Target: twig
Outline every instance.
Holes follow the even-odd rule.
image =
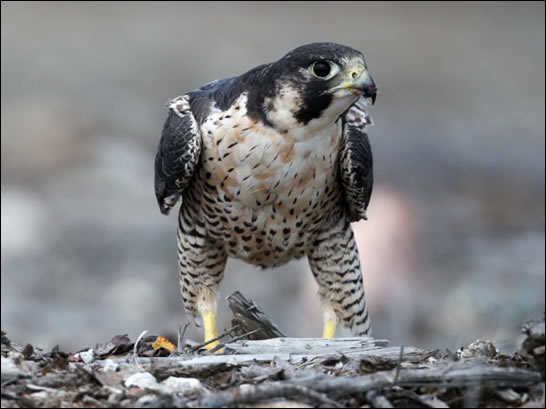
[[[231,343],[235,341],[239,340],[255,333],[259,331],[261,331],[261,329],[258,329],[251,331],[233,338],[223,343],[218,344],[218,345],[209,351],[209,355],[215,352],[220,349],[225,347],[227,343]]]
[[[399,358],[396,369],[395,376],[393,382],[394,385],[397,381],[399,377],[401,366],[403,355],[404,350],[404,346],[402,344],[400,347],[400,353]]]
[[[2,390],[9,385],[10,385],[17,382],[18,380],[19,379],[15,378],[13,379],[12,379],[5,381],[1,383],[1,388]]]
[[[455,388],[477,386],[486,386],[497,387],[503,385],[510,385],[520,387],[526,386],[541,381],[540,373],[522,369],[508,368],[501,368],[487,364],[475,364],[471,366],[465,365],[452,365],[446,372],[444,365],[428,369],[406,369],[399,377],[396,385],[404,387],[436,387]],[[384,371],[367,375],[348,378],[325,376],[311,376],[297,380],[302,384],[321,392],[354,393],[360,393],[375,389],[379,389],[392,385],[392,379],[394,379],[395,371]]]
[[[331,407],[340,408],[344,407],[326,396],[302,385],[282,381],[256,385],[250,385],[246,384],[226,391],[219,392],[205,396],[198,402],[201,407],[221,407],[238,404],[247,404],[269,399],[296,395],[305,397],[321,404],[325,404]]]
[[[219,340],[224,337],[228,335],[239,327],[235,326],[229,330],[220,335],[219,336],[205,342],[194,347],[189,351],[191,352],[195,352],[204,347],[214,342]]]
[[[137,365],[141,363],[140,362],[138,356],[138,346],[140,342],[143,338],[148,332],[148,330],[144,330],[139,336],[136,341],[134,345],[134,351],[133,349],[135,360],[135,362]]]
[[[181,353],[183,353],[183,346],[184,342],[183,341],[185,333],[187,329],[190,324],[190,322],[186,322],[183,329],[179,326],[178,331],[178,340],[177,351]]]
[[[318,355],[343,353],[344,355],[353,354],[357,355],[370,353],[374,354],[376,351],[387,352],[396,362],[399,357],[399,347],[382,348],[389,344],[387,340],[377,340],[370,338],[335,338],[331,339],[317,338],[290,338],[284,337],[264,340],[249,340],[242,343],[236,343],[227,346],[233,349],[238,353],[255,354],[261,353],[290,354],[316,354]],[[420,361],[420,356],[429,352],[412,347],[409,347],[410,358],[416,358]],[[405,350],[405,358],[408,359],[408,350]]]

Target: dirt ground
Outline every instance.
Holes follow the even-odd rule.
[[[370,131],[376,179],[367,222],[355,224],[374,336],[389,339],[395,345],[417,345],[431,349],[468,345],[477,338],[490,339],[503,353],[514,353],[514,327],[544,312],[545,260],[544,99],[544,2],[456,3],[237,3],[128,3],[1,2],[1,314],[2,328],[15,343],[39,345],[50,351],[57,343],[62,351],[77,350],[92,340],[105,340],[117,333],[128,333],[133,341],[145,329],[156,334],[174,334],[185,318],[179,293],[176,262],[176,216],[163,217],[156,206],[153,189],[153,162],[168,100],[215,79],[239,74],[256,65],[278,59],[294,47],[314,41],[336,41],[364,51],[370,71],[379,87],[378,99],[370,111],[376,125]],[[320,305],[306,259],[302,259],[273,270],[262,271],[230,259],[220,291],[224,296],[239,288],[262,305],[291,337],[312,337],[320,335]],[[222,297],[219,307],[221,328],[229,329],[229,311]],[[202,335],[191,325],[187,335],[197,340]]]
[[[180,336],[177,350],[167,339],[151,335],[143,335],[134,343],[125,335],[115,336],[108,342],[74,353],[62,352],[58,346],[48,353],[29,344],[22,347],[11,342],[6,333],[2,332],[2,407],[283,407],[435,407],[544,407],[544,319],[525,323],[522,329],[523,335],[517,353],[504,355],[489,341],[478,340],[455,351],[428,351],[413,347],[391,347],[387,341],[369,338],[308,339],[296,338],[281,338],[254,340],[235,339],[230,331],[221,339],[222,353],[208,352]]]

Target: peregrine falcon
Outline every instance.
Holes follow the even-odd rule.
[[[371,147],[365,129],[372,122],[363,106],[375,101],[376,87],[361,52],[347,46],[333,43],[313,43],[296,48],[275,62],[258,66],[239,76],[214,81],[174,99],[170,104],[155,160],[155,193],[161,212],[165,215],[181,199],[177,230],[179,278],[185,311],[204,327],[205,342],[216,338],[217,287],[222,279],[228,255],[265,268],[279,266],[295,258],[307,256],[311,270],[318,285],[324,323],[323,338],[334,338],[337,323],[347,327],[357,336],[370,334],[371,329],[365,300],[359,255],[350,223],[365,218],[373,186]],[[209,350],[218,344],[214,342],[208,345]]]

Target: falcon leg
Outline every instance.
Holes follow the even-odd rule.
[[[308,259],[313,274],[318,284],[323,312],[324,324],[323,338],[330,338],[335,336],[336,324],[340,323],[345,327],[349,328],[355,336],[371,335],[371,327],[366,304],[358,251],[351,226],[348,221],[342,220],[332,228],[319,233],[317,237],[308,250]]]
[[[217,312],[216,294],[218,285],[222,279],[227,259],[227,255],[222,245],[214,242],[207,238],[204,225],[199,219],[188,216],[191,209],[191,203],[189,199],[181,208],[179,216],[178,239],[178,252],[179,276],[184,307],[187,313],[194,318],[195,324],[199,327],[203,324],[204,330],[204,343],[218,336],[216,322]],[[209,350],[218,345],[218,340],[209,344],[205,348]]]
[[[216,320],[217,316],[216,312],[217,308],[216,297],[215,293],[208,288],[205,287],[201,289],[198,299],[197,308],[202,319],[204,331],[204,342],[207,342],[217,337],[218,337],[217,325]],[[217,346],[220,342],[215,341],[206,345],[205,348],[209,350]]]
[[[209,311],[201,315],[204,323],[204,342],[207,342],[213,339],[218,337],[218,334],[216,320],[216,311]],[[217,341],[213,341],[215,342],[210,343],[205,346],[206,349],[210,349],[218,345],[220,343]]]
[[[335,310],[329,305],[325,305],[327,306],[323,306],[323,319],[324,321],[323,338],[334,338],[335,336],[337,321]]]

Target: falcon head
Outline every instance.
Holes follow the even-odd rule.
[[[269,80],[267,84],[262,84],[262,113],[268,123],[281,130],[306,126],[310,123],[320,126],[336,121],[352,105],[361,98],[375,100],[377,89],[373,80],[367,69],[367,65],[361,52],[347,46],[333,43],[313,43],[296,48],[279,60],[269,65],[265,73]]]

